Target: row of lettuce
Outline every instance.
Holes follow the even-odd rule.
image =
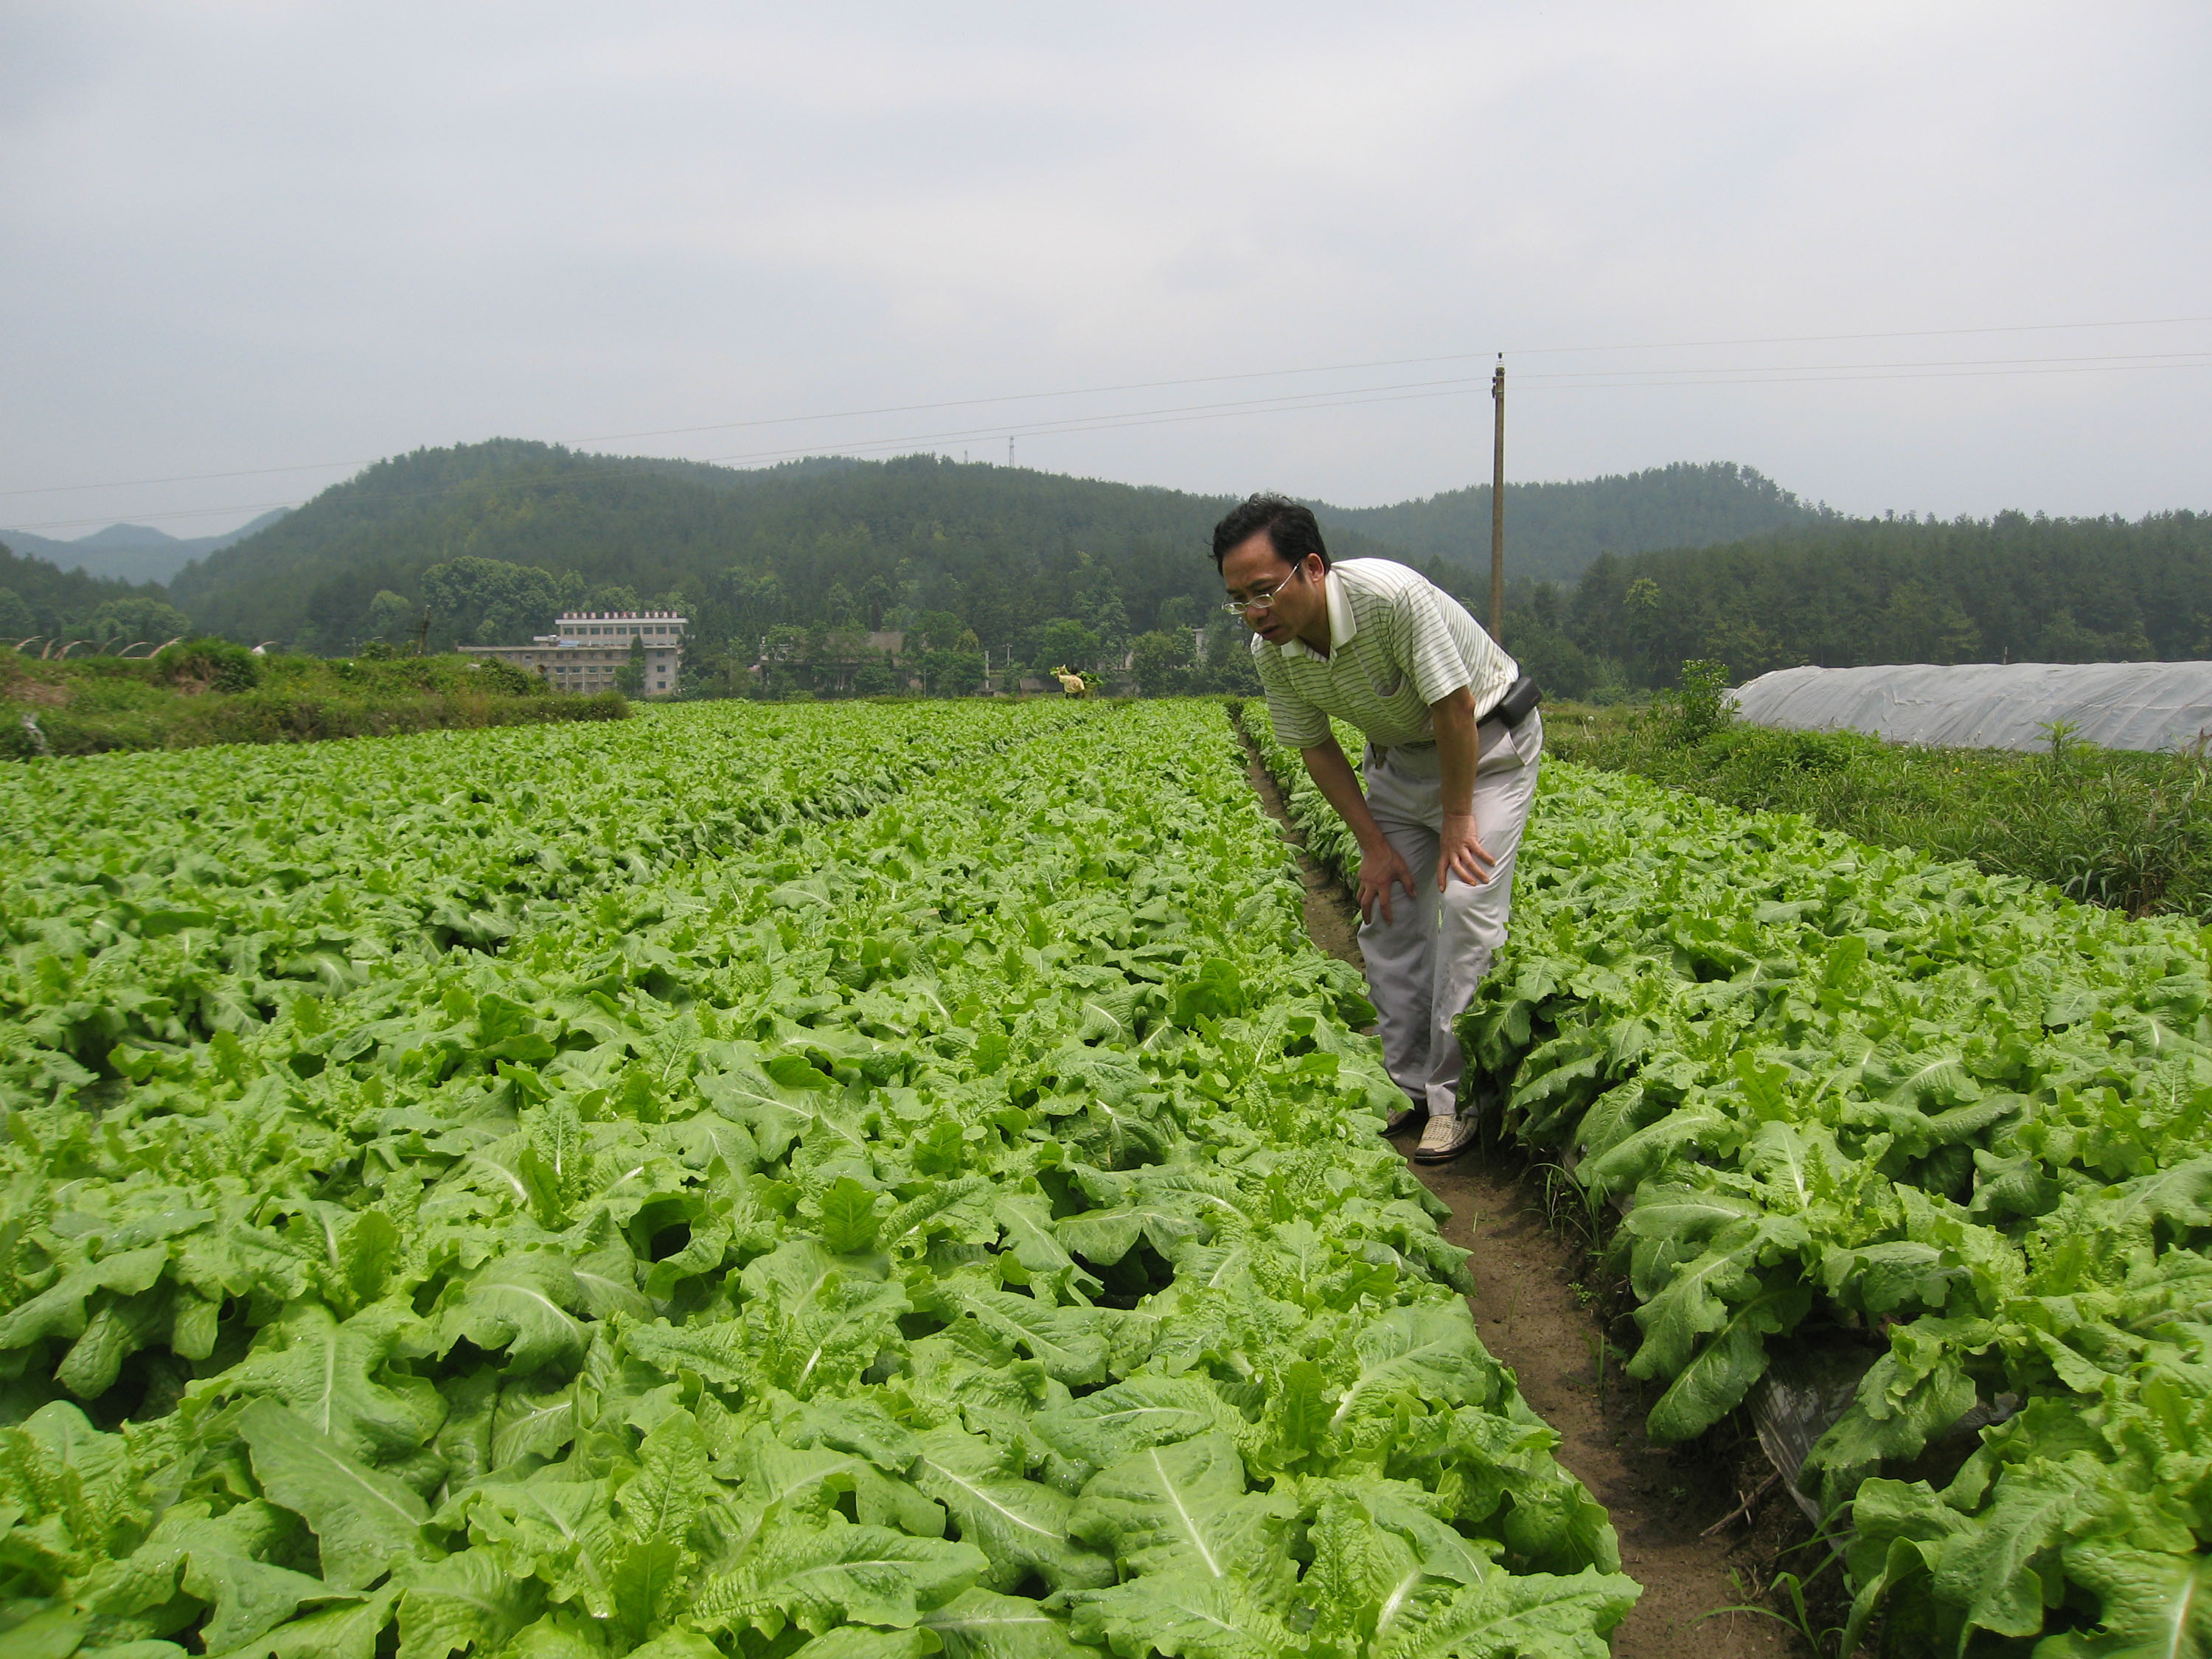
[[[113,1051],[186,1043],[256,1030],[305,988],[340,996],[389,971],[405,974],[455,951],[490,951],[561,921],[579,906],[613,907],[681,866],[752,846],[787,827],[849,817],[951,765],[1029,740],[1067,717],[1048,706],[945,719],[901,708],[840,708],[742,721],[636,721],[611,726],[416,734],[371,745],[228,748],[25,769],[0,793],[0,1078],[30,1089],[77,1089],[116,1077]]]
[[[391,857],[434,865],[497,839],[522,885],[495,950],[380,910],[340,974],[271,975],[264,933],[337,924],[289,912],[234,852],[203,879],[153,866],[130,826],[72,868],[82,913],[47,903],[20,960],[77,926],[105,996],[137,1020],[94,1063],[79,1021],[9,1018],[0,1322],[0,1642],[57,1657],[606,1656],[1221,1656],[1597,1654],[1634,1597],[1609,1526],[1474,1334],[1461,1262],[1376,1124],[1389,1097],[1353,978],[1303,939],[1296,884],[1216,708],[1097,709],[812,710],[775,716],[725,704],[674,712],[643,753],[623,726],[352,747],[360,791],[424,808],[414,830],[380,826]],[[281,752],[200,799],[142,757],[99,762],[116,804],[149,792],[253,832],[332,897],[375,860]],[[154,1025],[176,962],[214,957],[257,985],[208,1024]],[[209,920],[97,939],[104,860],[117,883]],[[574,870],[565,813],[630,791],[640,837],[592,843],[600,874]],[[758,817],[692,851],[665,830],[737,780]],[[555,811],[507,811],[524,786]],[[152,949],[204,930],[198,953]]]
[[[1502,1094],[1505,1128],[1621,1210],[1617,1241],[1644,1338],[1630,1369],[1660,1389],[1648,1425],[1662,1442],[1693,1437],[1738,1407],[1782,1352],[1858,1353],[1856,1390],[1795,1475],[1849,1535],[1855,1638],[1879,1610],[1887,1651],[2075,1654],[2212,1652],[2212,990],[2204,933],[2181,920],[2141,921],[2065,901],[2051,890],[1851,842],[1787,816],[1742,813],[1632,777],[1550,766],[1520,857],[1512,943],[1460,1028],[1474,1070]],[[1349,878],[1358,860],[1298,766],[1255,719],[1247,723],[1298,817]]]

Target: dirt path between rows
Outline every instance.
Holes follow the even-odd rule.
[[[1651,1445],[1643,1431],[1644,1403],[1609,1357],[1601,1389],[1599,1363],[1606,1334],[1581,1283],[1582,1255],[1550,1225],[1542,1208],[1543,1179],[1516,1153],[1474,1152],[1441,1169],[1413,1166],[1419,1177],[1453,1210],[1442,1230],[1449,1241],[1474,1251],[1469,1264],[1478,1287],[1471,1303],[1484,1344],[1514,1372],[1524,1398],[1562,1437],[1556,1456],[1607,1509],[1620,1535],[1625,1571],[1644,1586],[1643,1597],[1613,1638],[1620,1659],[1740,1659],[1803,1652],[1802,1644],[1776,1620],[1757,1613],[1700,1614],[1746,1602],[1762,1550],[1737,1522],[1710,1538],[1700,1534],[1737,1507],[1730,1470],[1705,1457]],[[1356,908],[1334,878],[1305,853],[1276,785],[1255,757],[1248,763],[1255,789],[1298,852],[1308,933],[1326,952],[1359,967]]]

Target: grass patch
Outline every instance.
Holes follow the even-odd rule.
[[[1546,710],[1547,750],[1567,760],[1638,775],[1741,808],[1796,812],[1869,843],[1905,848],[2051,884],[2072,897],[2138,915],[2179,912],[2212,921],[2212,771],[2203,754],[2108,750],[2078,742],[2059,729],[2042,752],[1932,748],[1887,744],[1858,733],[1778,731],[1742,724],[1694,687],[1638,710],[1557,705]]]
[[[439,729],[626,718],[629,704],[615,691],[586,696],[557,691],[519,669],[457,655],[381,659],[328,659],[301,656],[255,657],[242,647],[219,641],[192,641],[148,658],[44,662],[14,654],[0,655],[0,757],[21,759],[133,750],[179,749],[228,743],[292,743]]]

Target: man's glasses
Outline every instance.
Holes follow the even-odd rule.
[[[1296,579],[1298,574],[1295,569],[1291,574],[1267,588],[1256,591],[1242,599],[1226,601],[1222,608],[1231,616],[1242,617],[1248,611],[1265,611],[1272,609],[1276,595],[1282,587]]]

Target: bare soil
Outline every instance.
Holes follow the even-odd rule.
[[[56,708],[66,706],[71,700],[70,688],[64,684],[26,676],[19,676],[7,684],[5,694],[9,700],[36,707]]]
[[[1623,1311],[1589,1252],[1553,1223],[1546,1207],[1545,1173],[1508,1148],[1486,1148],[1443,1167],[1413,1166],[1420,1180],[1452,1209],[1443,1236],[1468,1250],[1477,1291],[1470,1303],[1486,1346],[1514,1372],[1524,1398],[1561,1437],[1556,1456],[1607,1509],[1620,1535],[1624,1570],[1644,1586],[1643,1596],[1613,1638],[1621,1659],[1747,1659],[1808,1651],[1789,1628],[1763,1613],[1715,1611],[1762,1600],[1780,1553],[1805,1533],[1786,1498],[1773,1492],[1744,1503],[1769,1471],[1753,1449],[1725,1449],[1708,1438],[1684,1449],[1654,1446],[1644,1433],[1648,1399],[1620,1370],[1633,1323],[1605,1316]],[[1360,967],[1357,909],[1340,885],[1299,848],[1308,933],[1325,951]],[[1302,840],[1287,818],[1279,789],[1255,757],[1248,767],[1255,789],[1294,846]],[[1808,1552],[1790,1564],[1808,1573],[1818,1560]]]

